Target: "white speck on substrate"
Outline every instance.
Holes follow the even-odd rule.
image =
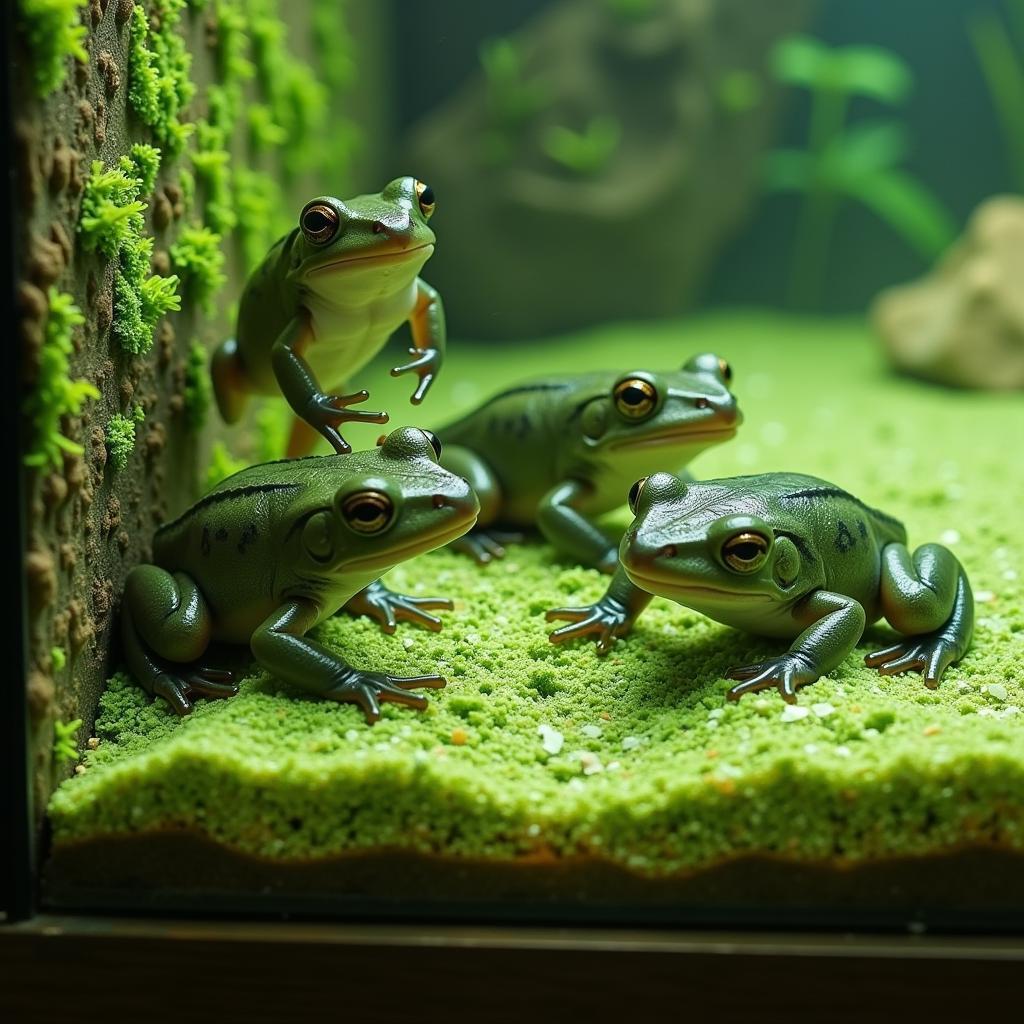
[[[1006,701],[1008,694],[1006,686],[1000,683],[989,683],[985,688],[989,695],[1000,702]]]
[[[974,592],[975,601],[979,603],[991,603],[995,598],[995,592],[988,590],[981,590]]]
[[[961,534],[955,529],[947,529],[940,535],[940,539],[943,544],[950,545],[954,545],[960,542],[961,538]]]
[[[621,763],[617,761],[610,761],[606,767],[607,770],[611,771],[619,769],[621,767]]]
[[[808,708],[803,706],[786,704],[780,715],[781,722],[795,722],[807,717],[810,712]]]
[[[537,733],[541,736],[543,749],[549,754],[556,755],[562,750],[564,742],[564,737],[562,733],[547,724],[540,724],[537,729]]]
[[[1012,569],[1007,569],[1002,573],[1002,577],[1006,580],[1011,581],[1018,579],[1018,574],[1016,570]]]
[[[470,644],[475,645],[479,643],[481,638],[479,634],[475,633],[468,633],[465,637],[466,642]]]
[[[972,688],[971,684],[963,680],[956,680],[956,686],[959,691],[964,691],[971,690]]]
[[[508,625],[509,621],[508,617],[503,615],[496,615],[494,618],[495,623],[502,625]]]
[[[580,761],[582,766],[583,774],[588,776],[602,772],[604,770],[604,766],[596,755],[590,752],[581,752]]]
[[[602,735],[602,731],[601,727],[593,724],[582,725],[581,732],[589,738],[596,739]]]
[[[864,737],[872,739],[876,738],[881,735],[878,729],[871,727],[864,729],[863,734]]]
[[[710,719],[706,724],[708,729],[716,729],[719,727],[720,723],[718,719]]]
[[[805,754],[812,756],[818,752],[819,748],[817,744],[813,743],[806,743],[803,748]]]
[[[994,709],[987,707],[983,707],[978,709],[977,714],[982,717],[994,715],[996,713]]]
[[[849,747],[845,745],[840,745],[835,748],[835,753],[839,756],[843,757],[847,757],[851,756],[851,751]]]
[[[622,748],[625,750],[631,750],[640,746],[643,741],[641,737],[633,736],[625,736],[622,741]]]
[[[354,742],[358,739],[360,734],[356,729],[350,729],[345,732],[344,737],[348,742]]]
[[[402,639],[402,643],[405,650],[408,650],[415,646],[415,640],[411,638],[407,637]]]
[[[527,830],[527,834],[533,837],[538,836],[541,832],[541,828],[539,824],[533,823],[528,826]]]
[[[811,705],[811,710],[818,718],[825,718],[835,713],[836,709],[830,702],[818,702]]]
[[[716,719],[721,718],[724,714],[724,708],[719,707],[717,708],[713,708],[708,711],[708,718],[712,719]]]

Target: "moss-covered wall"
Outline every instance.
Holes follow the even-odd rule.
[[[25,442],[23,491],[28,538],[25,559],[29,620],[27,676],[37,811],[88,737],[98,695],[116,654],[117,605],[125,573],[149,553],[153,528],[197,493],[216,424],[210,424],[207,349],[228,330],[244,272],[289,225],[306,189],[343,191],[349,182],[359,127],[346,105],[359,50],[345,24],[346,5],[329,0],[301,4],[262,0],[17,0],[13,79],[18,271],[17,292]],[[373,6],[359,2],[361,26],[373,24]]]

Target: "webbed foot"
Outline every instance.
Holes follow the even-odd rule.
[[[306,406],[303,412],[303,418],[323,436],[339,454],[348,454],[352,450],[337,428],[344,422],[387,423],[389,418],[385,412],[373,412],[360,410],[350,411],[349,406],[365,402],[369,397],[369,393],[363,390],[356,393],[344,396],[319,394],[315,396]]]
[[[193,700],[203,697],[211,699],[232,697],[238,694],[238,686],[233,683],[233,672],[201,666],[175,665],[164,663],[162,671],[155,675],[148,688],[154,697],[162,697],[179,716],[187,715],[193,708]]]
[[[420,349],[413,347],[408,350],[415,358],[408,363],[391,369],[390,374],[394,377],[410,372],[415,372],[419,379],[418,383],[410,400],[412,404],[416,405],[420,404],[431,385],[440,367],[443,356],[441,351],[435,348]]]
[[[394,592],[379,581],[375,581],[358,593],[345,604],[344,610],[356,615],[366,615],[378,623],[386,634],[394,634],[398,622],[410,622],[434,632],[442,630],[442,620],[428,613],[427,609],[453,610],[454,604],[450,599],[437,597],[417,597]]]
[[[505,557],[507,544],[524,542],[525,536],[522,532],[476,529],[448,544],[451,549],[467,554],[478,564],[483,565]]]
[[[571,624],[555,629],[548,637],[552,643],[559,644],[571,639],[594,637],[598,656],[606,655],[611,649],[617,638],[626,635],[632,627],[635,618],[622,603],[607,594],[593,604],[581,607],[562,607],[549,610],[545,617],[548,622],[563,619],[569,620]]]
[[[728,690],[727,699],[737,701],[746,693],[776,687],[787,703],[796,703],[796,690],[800,687],[814,682],[822,675],[803,657],[797,653],[788,652],[780,656],[757,663],[729,668],[725,677],[742,681]]]
[[[361,708],[368,724],[374,724],[380,717],[380,703],[391,702],[421,711],[425,710],[429,703],[425,696],[408,691],[417,688],[441,689],[445,687],[446,681],[443,677],[435,675],[425,675],[409,677],[398,677],[346,667],[340,674],[339,682],[321,695],[325,698],[343,703],[355,703]]]
[[[959,659],[961,653],[957,644],[940,631],[910,638],[869,654],[864,659],[867,666],[878,670],[879,674],[889,676],[916,670],[922,674],[926,687],[933,689],[937,688],[944,670]]]

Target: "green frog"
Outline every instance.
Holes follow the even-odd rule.
[[[664,596],[724,624],[764,636],[794,639],[787,653],[729,670],[726,678],[740,680],[727,694],[734,701],[749,692],[776,687],[787,702],[795,702],[797,687],[812,683],[842,663],[861,638],[866,625],[882,617],[906,638],[866,656],[865,662],[884,675],[920,671],[927,687],[936,688],[945,669],[962,658],[969,646],[973,627],[973,599],[967,576],[952,552],[939,544],[925,544],[910,552],[903,524],[832,484],[812,476],[780,473],[690,482],[663,471],[633,484],[628,502],[636,518],[621,541],[620,566],[601,600],[587,607],[554,609],[547,618],[573,620],[550,635],[556,644],[573,637],[593,636],[599,654],[607,654],[616,639],[628,632],[653,595]]]
[[[251,395],[283,394],[297,416],[287,450],[291,457],[309,452],[319,433],[341,454],[352,450],[338,430],[343,421],[387,423],[387,414],[349,408],[368,399],[367,391],[344,395],[327,393],[319,383],[338,388],[374,358],[401,322],[411,323],[413,360],[390,371],[395,376],[413,371],[419,379],[410,401],[419,405],[434,379],[444,356],[446,332],[440,295],[417,275],[434,251],[435,235],[428,223],[436,204],[432,188],[410,176],[392,180],[379,194],[361,195],[347,201],[324,195],[304,205],[296,228],[277,242],[249,278],[241,298],[235,338],[224,341],[213,355],[211,370],[218,408],[227,423],[239,420]]]
[[[380,702],[389,701],[422,710],[428,701],[412,689],[444,687],[441,676],[400,677],[356,669],[306,635],[311,628],[340,609],[372,615],[391,633],[400,618],[437,630],[442,623],[426,609],[452,607],[450,600],[393,594],[378,577],[400,562],[447,543],[472,528],[480,506],[467,483],[439,466],[440,445],[432,434],[414,427],[392,432],[377,449],[345,455],[314,456],[253,466],[230,477],[154,535],[153,563],[135,567],[127,576],[122,609],[123,646],[129,670],[149,693],[163,698],[180,716],[190,712],[194,697],[227,697],[237,692],[230,673],[206,666],[203,659],[209,643],[248,644],[257,662],[275,677],[325,699],[358,704],[371,724],[380,716]]]
[[[444,443],[443,466],[468,479],[482,503],[478,529],[454,545],[483,564],[504,555],[504,543],[517,535],[505,531],[534,526],[561,553],[610,574],[617,564],[617,545],[595,524],[598,517],[620,506],[632,480],[666,465],[679,470],[707,448],[733,437],[742,418],[729,386],[733,372],[721,357],[707,353],[692,357],[679,371],[592,372],[552,377],[511,387],[491,398],[479,408],[437,432]]]

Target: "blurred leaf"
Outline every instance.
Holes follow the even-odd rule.
[[[852,126],[828,146],[823,156],[822,175],[832,181],[841,182],[852,177],[889,168],[898,163],[906,156],[908,147],[906,131],[902,125],[894,121],[867,121]]]
[[[880,47],[860,46],[840,49],[835,52],[835,84],[849,93],[862,95],[892,104],[900,102],[905,99],[911,90],[913,82],[911,73],[905,62],[895,54]]]
[[[926,259],[932,260],[942,253],[953,241],[956,233],[955,225],[946,209],[931,191],[902,171],[888,169],[853,178],[846,182],[846,192],[858,199],[889,225]]]
[[[831,51],[820,42],[808,36],[796,35],[783,38],[774,48],[771,59],[771,66],[778,79],[789,84],[813,88],[821,84],[828,63],[831,57]]]
[[[585,131],[581,133],[562,126],[552,126],[546,132],[543,139],[543,147],[548,156],[560,164],[580,174],[595,174],[605,167],[618,146],[621,135],[621,124],[616,118],[599,114],[591,119]]]
[[[811,154],[793,149],[781,149],[768,154],[762,164],[762,178],[765,189],[775,191],[804,191],[810,187],[815,175],[815,162]]]
[[[723,109],[731,114],[740,114],[748,112],[760,104],[763,97],[762,83],[756,75],[746,69],[734,69],[724,74],[718,81],[716,87],[717,98]]]

